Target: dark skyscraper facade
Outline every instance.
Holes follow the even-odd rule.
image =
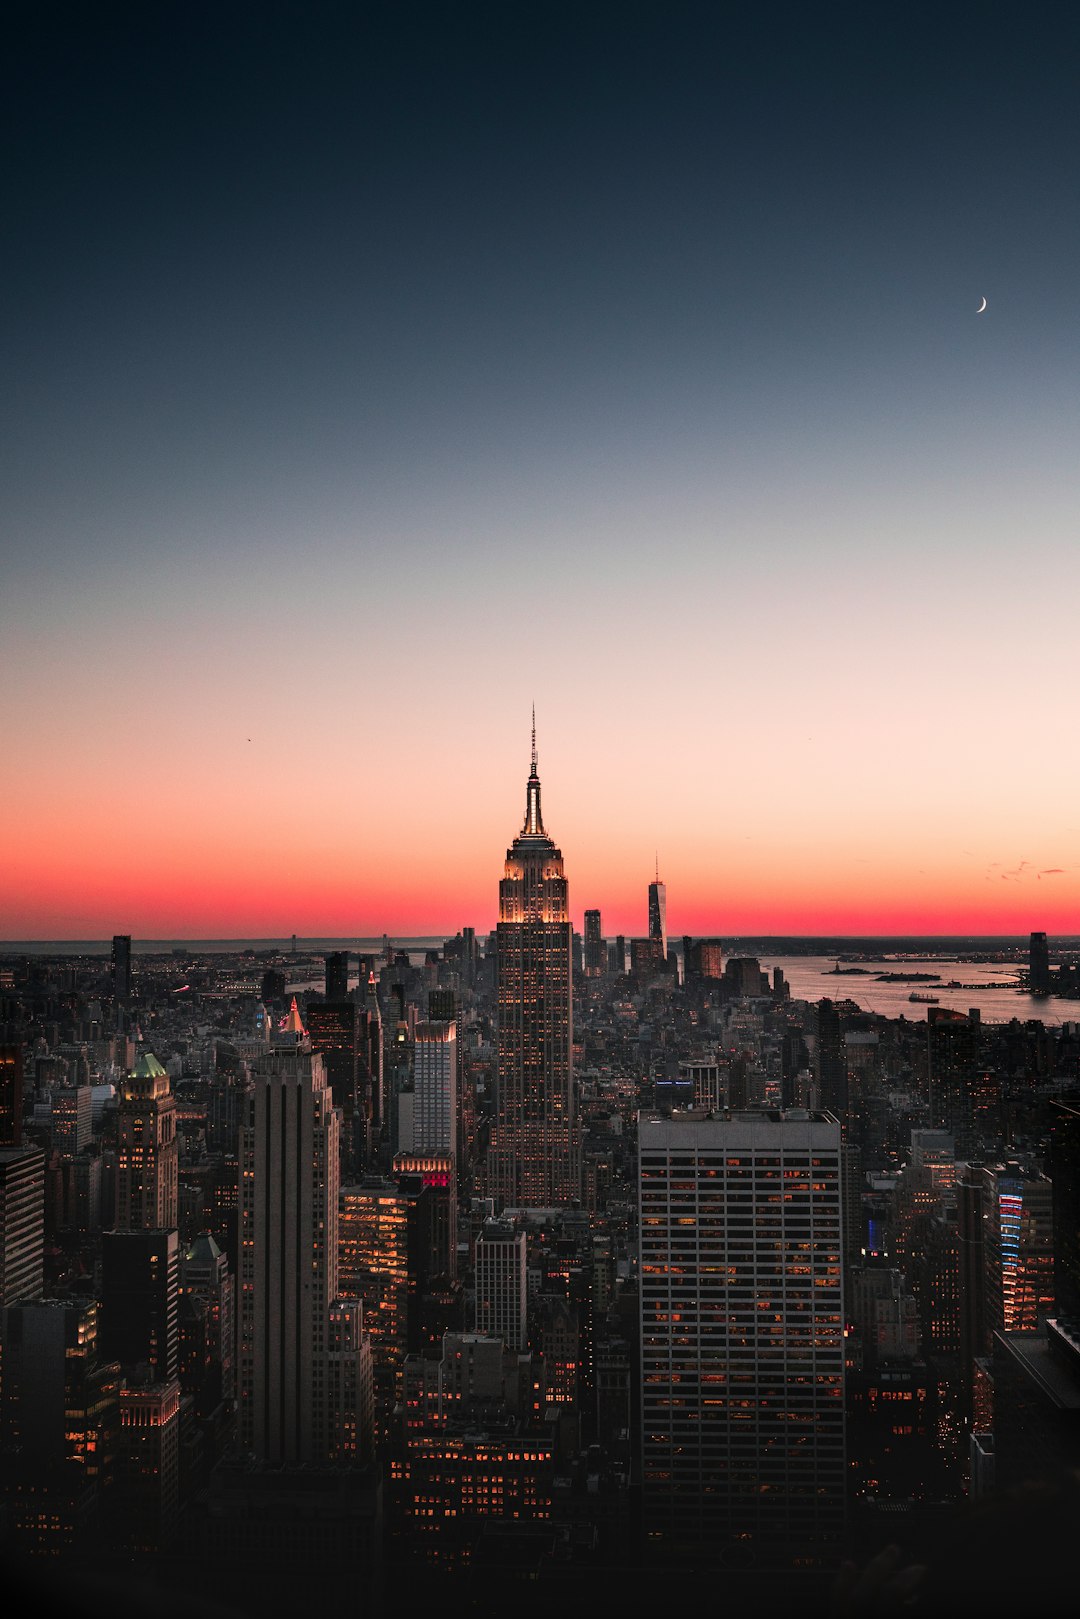
[[[579,1168],[572,1074],[571,941],[567,885],[561,853],[544,831],[534,732],[524,825],[507,854],[499,895],[498,956],[497,1102],[489,1155],[489,1188],[501,1205],[511,1207],[551,1207],[568,1204],[579,1196]]]
[[[1044,931],[1034,931],[1030,933],[1029,954],[1029,985],[1031,993],[1035,995],[1049,995],[1051,985],[1049,955],[1047,935]]]
[[[21,1146],[23,1110],[23,1063],[22,1050],[19,1045],[0,1045],[0,1148],[16,1148]]]
[[[112,940],[113,987],[114,1001],[117,1012],[117,1027],[126,1028],[126,1016],[131,1000],[131,936],[117,935]]]
[[[667,959],[666,885],[660,881],[657,870],[656,880],[649,884],[648,901],[649,938],[655,949],[660,963]]]
[[[325,992],[327,1001],[341,1001],[346,999],[348,994],[349,954],[345,951],[329,953],[325,959]]]
[[[587,976],[600,976],[606,967],[606,948],[602,933],[600,909],[591,909],[584,912],[584,969]]]

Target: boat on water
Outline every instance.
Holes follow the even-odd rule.
[[[914,1002],[928,1004],[938,1004],[940,999],[938,996],[925,993],[921,993],[913,991],[909,996],[909,1001]]]

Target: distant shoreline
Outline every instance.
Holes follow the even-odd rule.
[[[1027,948],[1028,935],[921,934],[917,935],[727,935],[717,932],[688,934],[688,938],[719,938],[726,956],[745,954],[836,955],[853,952],[863,956],[953,954],[959,951]],[[170,954],[175,951],[221,954],[257,953],[292,954],[293,936],[250,938],[132,938],[132,953],[144,955]],[[295,950],[298,955],[337,950],[368,954],[382,952],[385,938],[398,949],[439,949],[454,932],[418,935],[338,936],[296,936]],[[111,953],[112,938],[0,940],[0,956],[37,955],[98,955]],[[1047,935],[1050,945],[1080,947],[1080,935]],[[681,954],[683,934],[669,934],[670,944]],[[486,939],[487,933],[478,931],[477,938]]]

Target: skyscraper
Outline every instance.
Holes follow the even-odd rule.
[[[154,1056],[144,1052],[122,1084],[119,1111],[119,1139],[116,1224],[119,1230],[171,1230],[177,1226],[178,1188],[178,1143],[176,1133],[176,1103],[166,1071]]]
[[[21,1145],[23,1110],[23,1055],[21,1045],[3,1043],[0,1047],[0,1149],[17,1148]]]
[[[254,1086],[240,1143],[240,1289],[239,1334],[240,1431],[243,1445],[262,1461],[321,1463],[326,1457],[330,1442],[326,1354],[330,1307],[337,1294],[338,1258],[339,1112],[333,1107],[322,1058],[300,1045],[270,1052],[254,1066]]]
[[[655,948],[657,959],[662,963],[667,961],[666,885],[660,881],[657,866],[656,877],[648,888],[649,938]]]
[[[1030,935],[1029,952],[1029,988],[1033,995],[1045,996],[1050,993],[1051,984],[1048,941],[1045,931],[1032,931]]]
[[[502,1338],[508,1349],[524,1351],[527,1341],[527,1281],[525,1233],[504,1222],[486,1221],[476,1243],[475,1254],[475,1328],[478,1333]]]
[[[156,1382],[167,1383],[175,1378],[178,1368],[179,1239],[176,1230],[117,1230],[103,1235],[101,1279],[101,1342],[106,1359],[119,1361],[127,1374],[147,1366]]]
[[[0,1149],[0,1308],[42,1296],[44,1270],[44,1154],[36,1148],[18,1149]]]
[[[325,958],[325,989],[326,999],[331,1002],[344,1000],[348,994],[349,953],[345,951],[329,953]]]
[[[458,1080],[457,1027],[453,1021],[427,1021],[417,1025],[413,1049],[414,1108],[412,1151],[421,1155],[436,1154],[457,1155]]]
[[[832,1116],[795,1110],[785,1114],[758,1112],[717,1118],[640,1119],[642,1473],[644,1522],[649,1535],[717,1547],[736,1539],[759,1563],[835,1556],[845,1519],[844,1362],[839,1123]]]
[[[508,851],[500,887],[497,938],[497,1095],[488,1162],[490,1191],[504,1207],[550,1207],[568,1204],[580,1195],[580,1167],[573,1092],[571,1014],[571,927],[562,854],[544,830],[534,728],[524,825]]]
[[[589,909],[584,912],[584,970],[587,976],[601,976],[606,966],[606,948],[602,934],[601,913],[599,909]]]
[[[119,935],[113,937],[112,950],[113,986],[114,1003],[116,1010],[116,1025],[118,1029],[125,1029],[127,1025],[127,1015],[131,999],[131,936]]]

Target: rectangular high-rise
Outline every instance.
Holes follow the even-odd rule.
[[[526,1235],[507,1223],[489,1220],[485,1224],[477,1240],[475,1250],[475,1329],[478,1333],[502,1339],[508,1349],[523,1351],[528,1341],[527,1296]]]
[[[17,1148],[21,1145],[23,1112],[23,1048],[16,1044],[0,1044],[0,1149]]]
[[[580,1197],[580,1156],[577,1135],[572,1064],[571,938],[567,884],[561,852],[546,833],[542,822],[534,727],[531,774],[528,780],[525,824],[507,854],[500,888],[497,939],[497,1043],[496,1110],[491,1132],[488,1165],[489,1190],[501,1206],[545,1208],[569,1205]]]
[[[0,1307],[40,1298],[43,1290],[44,1262],[44,1154],[36,1148],[18,1149],[0,1149]]]
[[[446,1021],[428,1021],[417,1024],[413,1047],[414,1105],[412,1151],[422,1155],[457,1155],[458,1081],[457,1030],[455,1023]]]
[[[1029,948],[1029,987],[1031,994],[1041,996],[1049,995],[1051,987],[1051,978],[1047,935],[1045,931],[1032,931],[1030,935]]]
[[[339,1149],[340,1114],[333,1107],[321,1057],[302,1045],[273,1051],[258,1060],[253,1071],[254,1084],[240,1141],[239,1408],[241,1442],[260,1460],[278,1463],[320,1463],[330,1448],[327,1361],[330,1305],[337,1296]]]
[[[840,1125],[831,1115],[791,1109],[784,1113],[747,1112],[709,1118],[701,1114],[642,1118],[639,1125],[640,1269],[643,1518],[647,1535],[717,1549],[736,1540],[760,1565],[836,1555],[845,1514],[844,1366]]]
[[[648,895],[648,937],[654,948],[657,960],[663,965],[667,959],[666,886],[660,879],[657,872],[656,880],[649,884]]]
[[[118,1121],[117,1198],[116,1223],[119,1230],[171,1230],[177,1226],[179,1158],[179,1147],[176,1129],[176,1104],[167,1072],[154,1056],[145,1052],[122,1082]]]
[[[584,969],[586,976],[602,976],[606,968],[606,947],[602,932],[601,913],[599,909],[587,909],[584,914]]]

